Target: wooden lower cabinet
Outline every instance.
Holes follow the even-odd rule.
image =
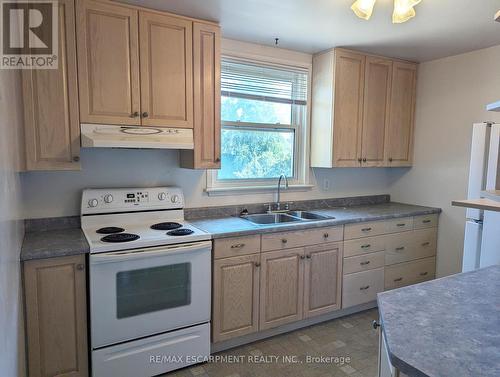
[[[217,342],[258,331],[259,301],[260,255],[259,254],[250,255],[214,260],[213,293],[212,341]]]
[[[74,256],[28,261],[24,263],[24,279],[27,341],[28,357],[28,369],[30,377],[80,377],[88,376],[87,320],[85,255]]]
[[[303,291],[304,261],[305,257],[303,248],[298,248],[265,253],[261,255],[260,309],[260,330],[263,330],[303,319]]]
[[[341,295],[341,282],[342,272],[341,268],[342,264],[342,246],[340,243],[309,247],[305,248],[306,260],[304,278],[304,318],[307,318],[327,313],[335,310],[340,309]]]

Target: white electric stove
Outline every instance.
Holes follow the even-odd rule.
[[[210,348],[211,244],[209,234],[193,226],[184,220],[184,198],[180,188],[158,187],[154,188],[113,189],[95,189],[85,190],[82,197],[81,218],[82,229],[90,245],[90,293],[92,372],[93,377],[117,375],[124,377],[150,377],[183,367],[209,356]]]

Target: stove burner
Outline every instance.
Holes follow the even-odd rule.
[[[123,242],[127,242],[136,240],[140,238],[138,235],[127,233],[114,233],[116,234],[111,234],[101,238],[101,241],[105,242],[116,243]]]
[[[96,233],[103,234],[110,234],[123,232],[125,229],[118,227],[104,227],[97,230]]]
[[[182,226],[181,224],[174,222],[164,222],[156,224],[155,224],[151,226],[151,229],[158,230],[171,230],[181,228]]]
[[[188,235],[194,233],[194,231],[190,229],[184,228],[182,229],[178,229],[167,232],[167,235],[174,236],[183,236]]]

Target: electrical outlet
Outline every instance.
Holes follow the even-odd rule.
[[[324,191],[328,191],[330,188],[330,180],[328,179],[324,179],[323,182],[323,189]]]

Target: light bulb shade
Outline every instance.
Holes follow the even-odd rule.
[[[376,0],[357,0],[352,4],[351,8],[356,15],[361,18],[367,20],[371,17]]]
[[[416,13],[414,7],[422,1],[420,0],[395,0],[394,2],[393,23],[403,23],[414,17],[415,17]]]

